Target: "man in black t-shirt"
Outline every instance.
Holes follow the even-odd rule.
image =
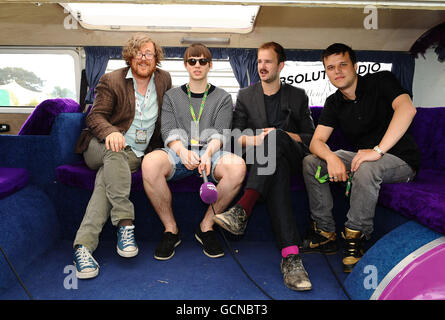
[[[301,241],[293,213],[290,189],[290,177],[292,173],[301,172],[302,160],[309,152],[308,146],[315,128],[308,105],[308,98],[304,90],[285,84],[281,84],[279,74],[284,66],[285,54],[282,46],[274,42],[269,42],[261,46],[258,50],[258,71],[261,81],[247,88],[240,90],[233,115],[232,126],[236,143],[242,146],[249,172],[244,193],[238,203],[227,211],[214,217],[214,221],[229,232],[239,235],[244,233],[248,219],[257,200],[261,198],[266,201],[277,243],[282,255],[281,266],[285,285],[293,290],[302,291],[311,289],[311,283],[303,266],[299,248]]]
[[[350,205],[343,235],[345,243],[343,258],[343,271],[350,272],[364,253],[363,244],[372,235],[375,210],[381,183],[407,182],[413,179],[419,167],[420,155],[414,139],[408,130],[416,112],[408,92],[402,88],[399,82],[392,73],[387,71],[358,76],[355,53],[350,47],[337,43],[328,47],[322,54],[322,58],[326,72],[330,81],[338,90],[327,98],[310,146],[311,155],[306,157],[303,162],[303,175],[308,193],[312,222],[312,229],[303,241],[302,252],[313,252],[332,253],[337,251],[335,224],[332,214],[333,203],[329,185],[317,180],[314,175],[320,165],[319,177],[326,175],[331,182],[351,182]],[[335,128],[340,129],[344,136],[356,148],[355,152],[342,150],[331,151],[326,143]]]

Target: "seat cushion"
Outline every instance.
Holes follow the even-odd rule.
[[[0,167],[0,199],[4,198],[12,194],[25,187],[29,182],[30,177],[29,173],[26,169],[22,168],[14,168]]]
[[[416,220],[438,232],[445,233],[445,190],[444,185],[445,175],[442,171],[430,169],[421,169],[414,181],[407,183],[387,184],[383,184],[379,196],[379,203],[403,214],[416,219]]]
[[[83,162],[67,165],[63,165],[56,168],[56,179],[60,182],[67,185],[89,190],[94,190],[94,184],[96,175],[96,171],[91,169]],[[203,180],[195,176],[191,176],[184,179],[168,183],[171,191],[174,192],[198,192]],[[140,169],[132,174],[132,182],[131,191],[138,191],[143,190],[142,173]]]

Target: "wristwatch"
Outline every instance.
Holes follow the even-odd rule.
[[[385,154],[383,152],[378,145],[377,145],[372,149],[381,155],[382,156]]]

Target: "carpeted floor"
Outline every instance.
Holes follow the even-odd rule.
[[[20,275],[34,299],[55,300],[113,300],[117,299],[146,300],[268,300],[269,298],[252,283],[242,271],[227,249],[224,257],[216,259],[209,258],[203,254],[200,245],[190,236],[177,247],[175,256],[167,261],[158,261],[152,258],[156,242],[139,242],[139,255],[128,260],[117,255],[114,241],[102,241],[94,254],[100,265],[99,277],[87,280],[76,280],[73,273],[71,241],[58,242],[57,246],[43,255]],[[314,254],[304,255],[304,264],[311,278],[313,290],[305,292],[295,292],[284,286],[280,269],[280,255],[273,242],[236,242],[230,241],[236,256],[250,276],[275,300],[341,300],[347,298],[339,285],[324,256]],[[1,295],[0,299],[29,299],[18,282]],[[345,276],[341,271],[341,261],[340,254],[327,257],[335,270],[343,282]]]

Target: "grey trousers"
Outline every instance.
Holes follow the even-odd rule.
[[[414,178],[415,174],[411,167],[405,162],[399,158],[387,153],[379,160],[372,162],[363,162],[353,176],[350,197],[350,208],[347,214],[347,219],[345,226],[351,229],[360,231],[365,235],[366,239],[370,238],[373,230],[375,211],[380,189],[381,183],[393,183],[408,182]],[[325,161],[314,155],[307,155],[303,161],[303,176],[308,194],[310,211],[311,218],[317,223],[317,227],[328,232],[335,232],[335,222],[332,214],[333,202],[332,195],[330,191],[329,183],[320,184],[314,177],[318,166],[321,166],[321,177],[327,173],[327,165]],[[343,150],[339,150],[334,153],[345,163],[346,169],[350,171],[351,161],[357,153]]]
[[[129,198],[131,186],[131,173],[139,169],[141,164],[141,159],[136,156],[129,146],[119,152],[114,152],[105,148],[105,144],[100,142],[95,138],[93,138],[83,156],[88,167],[97,171],[94,190],[89,202],[83,219],[76,235],[73,246],[81,244],[85,246],[92,252],[96,249],[99,241],[99,236],[108,218],[111,217],[111,221],[114,226],[117,226],[120,220],[127,219],[134,220],[134,207]]]

